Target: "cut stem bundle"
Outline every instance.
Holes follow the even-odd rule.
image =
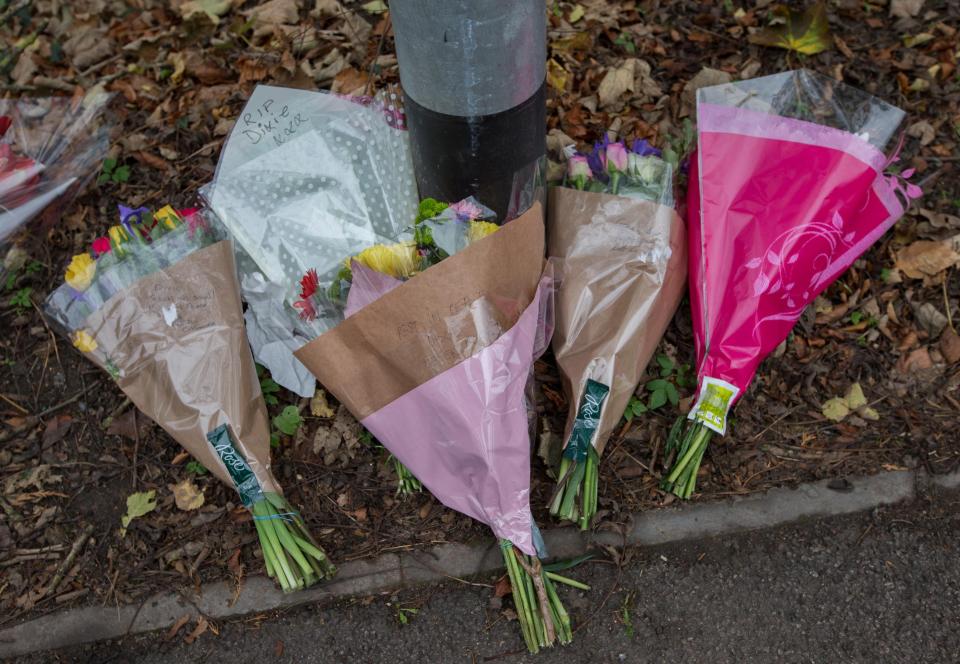
[[[668,438],[665,451],[667,455],[675,451],[674,463],[661,483],[661,488],[683,499],[690,498],[696,487],[697,475],[706,449],[713,435],[713,430],[698,421],[694,422],[680,416],[672,428]]]
[[[412,495],[422,491],[422,484],[402,462],[391,454],[390,458],[397,476],[397,494],[404,496]]]
[[[321,579],[330,578],[335,572],[335,568],[322,549],[313,539],[299,515],[280,494],[269,492],[251,506],[268,576],[276,580],[284,592],[289,592],[307,587]]]
[[[573,460],[565,456],[562,458],[557,489],[550,507],[550,513],[554,516],[579,524],[582,530],[588,530],[597,511],[598,499],[598,477],[599,455],[591,444],[584,460],[580,461]]]
[[[558,640],[563,646],[572,640],[572,632],[570,618],[560,600],[554,584],[562,583],[586,590],[588,586],[554,573],[543,570],[540,561],[519,551],[507,540],[501,540],[500,545],[509,578],[516,611],[525,643],[531,653],[538,653],[541,647],[550,647]]]

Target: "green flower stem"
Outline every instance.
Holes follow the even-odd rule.
[[[673,466],[661,485],[663,489],[670,491],[681,498],[689,498],[695,490],[697,474],[707,447],[713,435],[713,430],[699,422],[687,425],[686,430],[678,446],[677,456]]]
[[[552,582],[551,573],[547,572],[544,578],[544,584],[549,597],[552,611],[556,618],[557,632],[558,639],[562,645],[568,644],[572,639],[572,630],[569,616],[564,607]]]
[[[590,590],[590,586],[586,584],[550,571],[544,571],[544,576],[549,580],[586,591]]]
[[[535,635],[533,624],[535,620],[531,613],[528,604],[524,585],[520,576],[517,562],[514,557],[512,544],[504,540],[501,543],[501,548],[510,581],[514,602],[524,640],[530,652],[536,654],[539,650],[539,643]]]
[[[544,570],[536,558],[532,558],[515,549],[508,540],[500,540],[501,549],[511,586],[513,598],[525,643],[531,653],[537,653],[541,647],[551,647],[556,640],[563,644],[569,643],[572,637],[570,619],[557,593],[554,582],[561,583],[586,590],[590,586]]]
[[[251,510],[255,518],[254,522],[262,548],[267,574],[278,582],[284,592],[288,592],[311,585],[320,579],[331,577],[335,570],[325,553],[311,537],[302,520],[292,509],[283,497],[275,493],[266,493],[263,498],[253,503]]]
[[[591,445],[584,461],[573,461],[564,456],[561,462],[557,492],[551,503],[550,513],[562,519],[578,523],[583,531],[589,529],[598,507],[599,455]]]
[[[397,478],[397,494],[404,496],[412,495],[422,491],[422,484],[401,461],[391,454],[390,456]]]

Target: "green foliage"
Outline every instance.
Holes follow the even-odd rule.
[[[206,467],[196,460],[192,460],[187,463],[185,467],[188,472],[198,476],[206,475],[209,472]]]
[[[620,33],[614,42],[614,44],[624,49],[628,53],[633,55],[636,51],[636,46],[632,36],[627,33]]]
[[[22,314],[25,310],[30,308],[32,305],[31,295],[32,291],[32,287],[23,287],[10,297],[9,301],[9,305],[15,308],[18,315]]]
[[[34,260],[17,270],[11,270],[6,276],[6,280],[4,283],[4,290],[8,291],[12,290],[22,271],[24,274],[29,275],[37,273],[42,269],[43,264],[38,261]]]
[[[632,618],[631,607],[633,602],[634,594],[632,591],[625,594],[620,610],[620,619],[624,627],[627,638],[632,639],[634,636],[635,631]]]
[[[682,125],[680,136],[673,135],[667,136],[667,144],[663,149],[663,159],[672,165],[675,171],[679,168],[680,160],[691,151],[695,138],[695,133],[693,125],[689,118],[684,118]]]
[[[405,607],[398,605],[397,608],[397,618],[399,623],[403,626],[408,624],[412,617],[418,613],[420,610],[412,607]]]
[[[256,369],[260,384],[261,391],[263,395],[266,404],[272,406],[277,405],[279,402],[277,397],[280,387],[272,378],[267,371],[262,365],[257,364]]]
[[[113,158],[108,158],[104,160],[100,174],[97,179],[97,184],[102,184],[110,182],[115,183],[124,183],[128,181],[130,177],[130,170],[129,166],[123,165],[118,165],[118,160]]]
[[[433,218],[437,216],[446,209],[450,205],[432,198],[426,198],[419,203],[417,215],[414,221],[415,225],[427,219]]]
[[[302,424],[303,420],[296,406],[290,405],[284,408],[279,415],[275,416],[272,421],[274,428],[281,433],[288,436],[294,436]]]
[[[624,417],[627,421],[632,421],[633,417],[641,415],[649,411],[661,408],[668,403],[675,407],[679,404],[679,388],[694,388],[696,384],[696,377],[689,364],[683,364],[677,365],[673,359],[663,354],[659,354],[654,358],[659,370],[659,377],[647,382],[644,387],[645,391],[649,393],[645,401],[633,395],[625,410]]]

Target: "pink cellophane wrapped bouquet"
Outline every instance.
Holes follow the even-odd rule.
[[[677,453],[663,486],[683,498],[692,494],[702,456],[713,433],[725,434],[728,412],[748,387],[761,361],[785,339],[806,306],[839,276],[901,217],[910,199],[920,196],[920,189],[885,171],[892,161],[883,152],[904,117],[904,112],[863,92],[813,72],[800,70],[698,90],[697,100],[698,146],[692,161],[688,195],[690,296],[698,366],[698,392],[686,425],[679,421],[669,436],[668,451]]]

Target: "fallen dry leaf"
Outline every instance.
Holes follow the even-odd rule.
[[[329,406],[325,391],[321,388],[317,388],[314,395],[311,399],[310,404],[310,412],[314,417],[329,418],[334,417],[335,411]]]
[[[184,614],[172,624],[164,636],[164,641],[170,641],[180,630],[184,626],[191,620],[191,614]]]
[[[62,440],[69,431],[73,421],[72,416],[65,414],[58,414],[48,421],[43,434],[43,447],[46,448]]]
[[[197,619],[197,624],[190,634],[184,637],[184,643],[191,644],[209,628],[209,623],[205,617],[202,616]]]
[[[547,60],[547,69],[546,80],[549,85],[559,92],[564,92],[568,79],[568,72],[552,58]]]
[[[919,139],[922,146],[926,146],[933,142],[936,136],[936,130],[929,121],[921,120],[910,125],[906,131],[907,135]]]
[[[960,359],[960,336],[951,328],[947,328],[942,334],[940,338],[940,349],[945,360],[951,364],[957,363]]]
[[[925,0],[890,0],[889,15],[896,18],[910,18],[918,15],[922,8]]]
[[[895,267],[908,277],[918,279],[927,276],[934,276],[960,262],[960,255],[948,243],[925,240],[918,240],[898,252]]]
[[[175,485],[169,485],[170,490],[174,493],[176,506],[181,510],[186,511],[196,510],[203,506],[205,500],[203,492],[188,478]]]
[[[850,409],[847,404],[845,399],[841,397],[835,397],[824,403],[822,407],[822,414],[831,421],[838,422],[845,418],[850,413]]]
[[[190,0],[179,6],[179,11],[184,19],[189,18],[195,14],[201,14],[205,15],[215,24],[219,23],[219,19],[230,10],[233,4],[233,0]]]
[[[907,356],[902,356],[898,362],[898,368],[901,373],[910,373],[931,368],[933,364],[926,346],[911,351]]]
[[[608,70],[598,88],[597,93],[600,107],[606,107],[620,99],[625,92],[634,90],[634,80],[637,61],[634,57],[625,61],[621,66]]]

